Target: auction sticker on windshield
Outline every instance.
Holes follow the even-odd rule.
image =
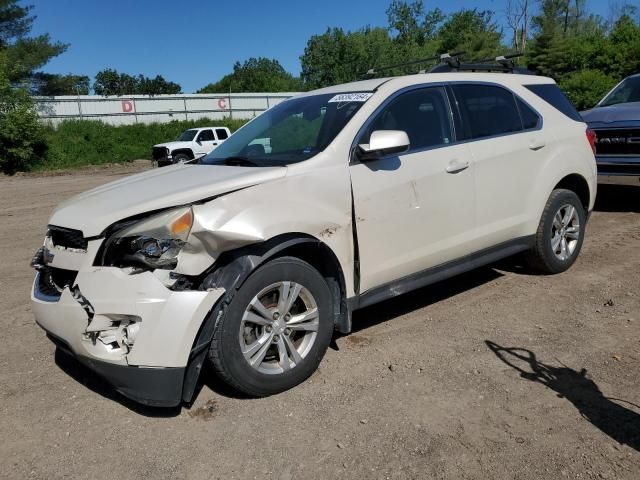
[[[357,102],[364,102],[370,98],[374,94],[369,92],[370,93],[352,93],[340,94],[336,95],[329,100],[328,103]]]

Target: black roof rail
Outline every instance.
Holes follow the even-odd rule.
[[[433,67],[428,73],[453,72],[459,71],[474,72],[490,72],[513,73],[534,75],[534,73],[525,68],[516,66],[513,61],[514,58],[523,56],[523,53],[514,53],[516,54],[501,55],[494,57],[480,60],[469,63],[455,63],[448,61],[443,62]]]
[[[443,62],[448,61],[455,61],[459,63],[457,57],[461,56],[465,52],[458,52],[453,54],[445,53],[429,57],[412,61],[391,65],[379,67],[375,67],[371,68],[366,72],[360,75],[363,76],[374,76],[382,72],[399,68],[437,61]]]

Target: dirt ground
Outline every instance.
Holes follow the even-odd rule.
[[[33,275],[27,264],[41,243],[52,207],[68,196],[116,178],[136,167],[114,167],[68,175],[0,178],[0,307],[3,331],[0,352],[0,478],[186,478],[190,479],[275,478],[485,479],[640,478],[640,188],[601,188],[596,212],[592,215],[581,257],[569,272],[551,277],[527,274],[510,260],[392,300],[356,313],[354,334],[337,338],[318,370],[307,382],[288,392],[265,399],[239,398],[209,375],[192,408],[158,410],[139,407],[119,396],[100,380],[55,350],[33,319],[28,297]]]

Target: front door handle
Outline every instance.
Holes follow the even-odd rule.
[[[452,160],[447,167],[446,170],[447,173],[455,174],[460,172],[468,168],[470,164],[469,164],[468,160],[467,162],[461,162],[457,160]]]
[[[529,145],[529,149],[536,151],[541,149],[545,147],[546,146],[546,142],[542,139],[538,139],[534,138],[535,139],[532,139]]]

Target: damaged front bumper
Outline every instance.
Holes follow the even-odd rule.
[[[140,403],[159,406],[173,406],[181,403],[183,380],[195,340],[202,323],[224,292],[224,288],[205,291],[188,290],[178,291],[168,288],[162,272],[131,272],[119,268],[82,265],[71,283],[52,295],[43,285],[43,275],[56,268],[47,266],[39,270],[34,281],[31,299],[36,321],[56,344],[110,382],[122,394]],[[55,256],[54,263],[60,263],[62,254]]]

